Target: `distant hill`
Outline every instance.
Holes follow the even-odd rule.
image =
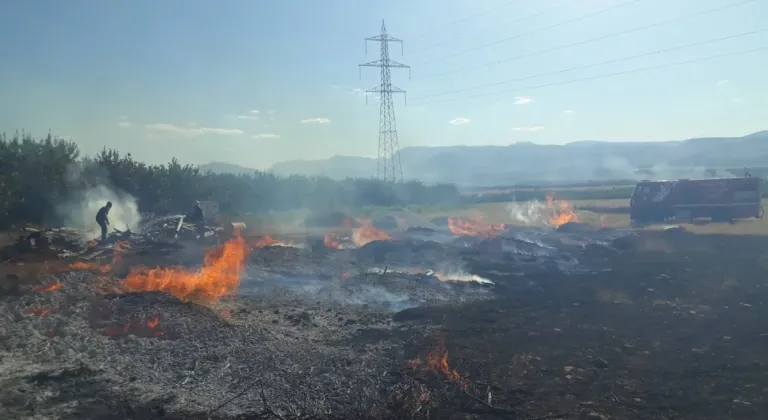
[[[430,183],[446,182],[475,186],[508,185],[515,183],[542,181],[574,181],[620,179],[658,179],[693,178],[711,176],[729,176],[724,168],[768,167],[768,131],[762,131],[741,137],[699,138],[677,141],[655,142],[627,142],[579,141],[562,145],[538,145],[531,143],[519,143],[507,146],[470,146],[412,147],[401,149],[401,159],[405,178],[421,180]],[[335,178],[376,176],[376,159],[346,156],[335,156],[325,160],[297,160],[277,163],[270,169],[277,174],[324,175]]]
[[[245,167],[238,165],[230,163],[222,162],[210,162],[210,163],[199,165],[199,170],[202,172],[206,172],[210,171],[216,173],[250,174],[258,170],[251,168]]]

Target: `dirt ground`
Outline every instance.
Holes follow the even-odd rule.
[[[764,276],[768,268],[768,236],[648,230],[610,240],[584,240],[564,234],[557,238],[568,258],[553,262],[515,241],[515,253],[500,253],[493,240],[424,248],[398,242],[387,246],[414,257],[409,266],[432,267],[435,261],[463,261],[467,271],[493,282],[491,287],[468,282],[449,284],[419,275],[399,273],[376,252],[331,250],[320,256],[307,249],[272,247],[252,251],[248,276],[255,281],[242,286],[237,296],[212,305],[197,305],[157,293],[116,297],[94,289],[98,279],[83,272],[58,277],[64,288],[50,293],[35,292],[31,285],[49,282],[40,263],[26,265],[26,270],[4,266],[2,275],[17,269],[19,290],[3,289],[0,300],[4,323],[0,332],[0,418],[261,419],[385,418],[486,419],[758,419],[768,407],[768,327],[763,323],[768,284]],[[105,337],[100,331],[121,325],[136,314],[160,314],[165,338],[140,331],[118,337]],[[28,308],[40,305],[60,307],[61,315],[31,316]],[[85,321],[105,304],[115,312],[96,323]],[[184,259],[201,259],[203,249],[188,249]],[[367,270],[384,265],[384,273],[372,274]]]

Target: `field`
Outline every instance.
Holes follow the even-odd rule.
[[[155,240],[131,237],[132,248],[120,255],[114,245],[99,246],[99,262],[86,270],[69,265],[86,257],[41,262],[20,258],[1,267],[0,310],[5,321],[0,327],[0,418],[278,419],[758,419],[768,407],[768,367],[764,303],[767,297],[768,221],[751,220],[730,224],[683,225],[684,230],[628,230],[627,200],[572,201],[581,223],[554,227],[536,221],[525,225],[516,214],[533,215],[530,205],[495,203],[460,209],[410,209],[426,219],[443,216],[483,219],[472,236],[453,233],[445,226],[405,230],[334,226],[301,230],[294,222],[277,225],[218,251],[208,251],[215,243],[184,243],[181,249],[147,248]],[[133,275],[128,268],[143,265],[165,267],[174,264],[188,268],[158,271],[157,277]],[[335,233],[343,245],[323,246],[324,233]],[[231,293],[214,293],[206,281],[233,288]],[[266,246],[259,233],[273,233],[273,242]],[[505,230],[488,226],[497,223],[513,224]],[[207,252],[209,271],[200,263]]]

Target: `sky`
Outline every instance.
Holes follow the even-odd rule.
[[[411,66],[410,77],[407,69],[392,69],[392,83],[408,92],[394,97],[400,146],[505,145],[521,142],[560,144],[578,140],[641,141],[677,140],[705,136],[740,136],[768,128],[768,84],[765,79],[768,50],[704,59],[768,46],[768,2],[759,0],[389,0],[380,2],[348,0],[133,0],[127,3],[98,0],[38,0],[8,4],[0,17],[0,131],[24,130],[41,137],[48,132],[76,141],[85,155],[110,147],[156,165],[174,158],[193,164],[221,161],[262,169],[284,160],[325,158],[335,155],[376,156],[379,113],[378,97],[363,92],[379,85],[379,68],[358,68],[358,64],[379,59],[379,43],[370,42],[366,53],[364,38],[379,35],[383,19],[389,34],[404,41],[402,55],[399,43],[390,45],[391,59]]]

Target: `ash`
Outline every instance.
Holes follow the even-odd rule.
[[[465,239],[446,244],[405,238],[401,241],[373,242],[357,250],[332,250],[319,257],[312,250],[286,247],[267,247],[254,252],[237,295],[212,304],[185,302],[160,292],[116,293],[120,279],[83,272],[70,272],[45,278],[50,290],[35,293],[30,287],[0,297],[0,394],[0,417],[21,419],[76,418],[244,418],[382,418],[382,413],[399,418],[392,399],[425,386],[402,372],[407,360],[403,348],[411,339],[431,333],[423,327],[416,331],[406,322],[394,322],[396,312],[419,306],[455,305],[494,298],[494,282],[477,280],[467,270],[484,262],[487,277],[511,274],[541,266],[543,261],[575,261],[540,238],[518,236],[482,241]]]

